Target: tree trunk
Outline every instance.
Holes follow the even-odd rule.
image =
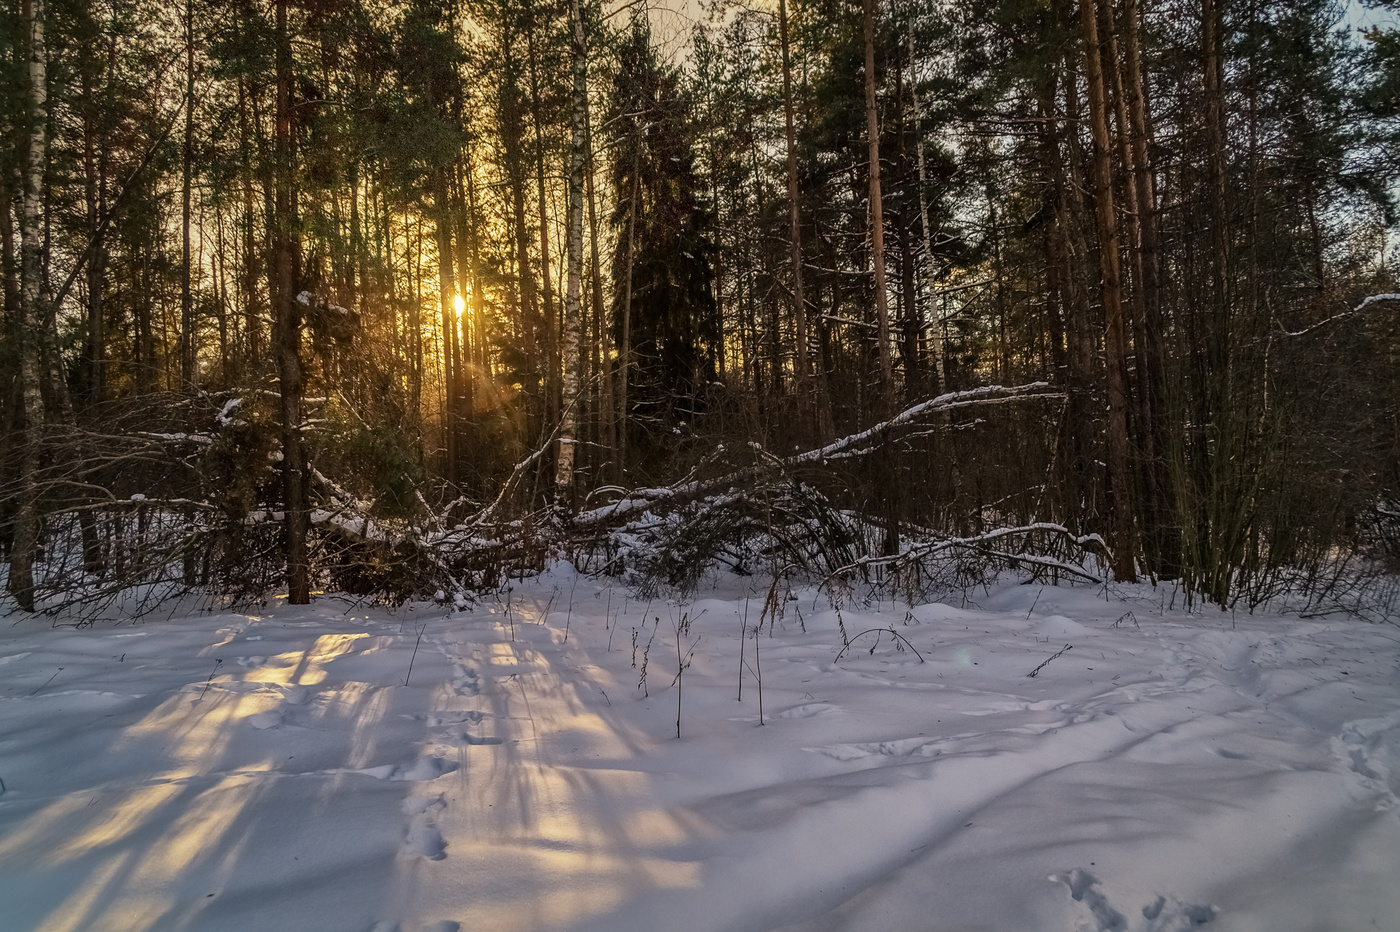
[[[458,455],[459,461],[471,451],[471,435],[476,403],[477,358],[481,349],[473,331],[473,323],[479,312],[477,305],[481,289],[474,203],[474,180],[471,176],[473,168],[469,156],[458,168],[455,198],[457,205],[457,234],[456,249],[459,292],[465,290],[463,313],[457,322],[459,330],[458,415],[461,420]]]
[[[46,316],[42,307],[42,242],[44,177],[47,154],[46,0],[24,0],[21,6],[22,28],[27,34],[27,92],[24,111],[29,133],[28,153],[22,171],[20,299],[16,333],[19,343],[20,369],[20,415],[24,424],[18,480],[18,505],[14,520],[8,587],[20,609],[31,612],[35,610],[35,585],[33,571],[40,527],[37,480],[40,443],[46,420],[40,382],[40,343],[37,332]]]
[[[811,439],[813,427],[811,390],[809,369],[808,332],[804,294],[797,156],[787,8],[786,0],[779,0],[779,23],[782,58],[786,148],[786,166],[789,214],[790,255],[792,264],[796,365],[795,387],[798,404],[798,436],[805,445]]]
[[[302,322],[300,308],[295,298],[295,192],[293,187],[291,94],[292,88],[292,54],[287,22],[287,0],[276,0],[276,44],[275,211],[273,238],[273,293],[275,304],[275,348],[279,379],[283,486],[285,510],[285,544],[289,604],[308,604],[310,600],[307,546],[309,515],[306,498],[307,481],[301,427],[302,369],[299,354]]]
[[[570,159],[567,216],[567,275],[563,335],[563,386],[561,422],[555,484],[555,507],[560,513],[569,514],[574,510],[575,492],[574,464],[580,394],[580,330],[582,314],[581,298],[583,253],[583,211],[587,92],[586,75],[587,49],[579,0],[572,0],[570,10],[573,28],[572,47],[572,80]]]
[[[877,321],[880,392],[879,418],[889,417],[895,411],[895,396],[890,341],[890,328],[885,267],[878,114],[876,103],[875,60],[875,0],[863,0],[863,18],[865,75],[864,80],[868,141],[868,166],[872,262],[874,271],[874,296]],[[889,556],[899,551],[899,533],[898,480],[893,446],[886,432],[877,456],[877,481],[885,525],[883,552]]]
[[[559,355],[557,335],[557,316],[551,271],[551,257],[548,208],[545,180],[545,145],[543,135],[543,116],[538,77],[538,57],[536,45],[535,8],[533,2],[527,15],[527,43],[529,58],[532,120],[534,124],[536,149],[535,168],[537,191],[537,208],[539,223],[540,265],[543,290],[540,319],[543,328],[544,352],[543,372],[544,412],[547,423],[553,421],[559,409]]]
[[[913,71],[914,53],[913,22],[907,32],[911,74],[909,78],[913,111],[918,179],[918,193],[926,280],[930,303],[930,347],[933,358],[937,381],[933,388],[934,393],[947,391],[942,327],[937,310],[935,290],[934,261],[926,195],[926,167],[924,143],[921,128],[921,107],[918,95],[917,75]]]
[[[1093,169],[1097,228],[1099,236],[1100,288],[1104,314],[1108,413],[1107,439],[1113,545],[1113,571],[1118,581],[1136,582],[1136,551],[1134,539],[1127,411],[1128,401],[1125,328],[1123,317],[1119,255],[1110,161],[1111,154],[1107,120],[1107,106],[1094,0],[1080,0],[1081,22],[1085,43],[1086,77],[1089,97],[1091,132],[1094,144]]]
[[[262,353],[262,326],[259,320],[257,282],[260,276],[260,258],[255,235],[255,209],[252,155],[255,145],[254,134],[250,125],[247,84],[246,79],[240,77],[238,85],[239,140],[242,155],[239,168],[243,212],[242,245],[243,255],[241,285],[244,319],[244,335],[245,343],[244,368],[254,366]]]
[[[600,446],[611,457],[616,449],[616,423],[610,350],[611,328],[605,325],[605,308],[600,262],[599,227],[596,208],[594,150],[592,145],[591,122],[586,96],[585,107],[587,160],[586,185],[590,242],[590,270],[594,341],[598,362],[596,368],[599,397],[595,407]]]
[[[108,151],[104,140],[97,140],[98,106],[93,102],[84,121],[84,172],[88,230],[92,245],[87,270],[87,289],[86,302],[87,338],[84,354],[86,358],[86,399],[89,404],[99,404],[105,399],[105,322],[103,301],[106,258],[104,217],[107,211],[106,182]],[[109,54],[108,69],[113,67],[113,55]]]
[[[622,339],[619,356],[618,427],[617,456],[618,480],[623,481],[626,472],[628,429],[630,417],[628,393],[628,384],[630,363],[633,272],[635,253],[635,230],[640,194],[640,171],[642,139],[638,128],[639,135],[634,163],[632,196],[629,205],[628,230],[627,271],[625,282],[623,306]]]
[[[1149,442],[1148,462],[1149,494],[1153,496],[1156,570],[1159,577],[1173,579],[1180,575],[1180,538],[1178,520],[1172,498],[1167,460],[1167,387],[1165,369],[1166,354],[1162,320],[1156,184],[1151,160],[1150,127],[1140,48],[1140,0],[1128,0],[1124,15],[1124,82],[1133,157],[1133,186],[1139,226],[1138,251],[1140,255],[1144,342],[1137,350],[1150,420],[1143,428]]]
[[[889,416],[894,411],[895,399],[890,342],[890,327],[886,285],[880,164],[879,125],[876,98],[875,55],[875,0],[863,0],[864,60],[865,73],[864,82],[868,140],[868,165],[872,258],[874,273],[874,296],[878,330],[878,356],[880,373],[881,417]]]
[[[446,477],[449,482],[457,481],[457,444],[456,439],[457,417],[456,409],[457,349],[454,300],[456,293],[453,259],[448,169],[442,168],[437,177],[435,232],[438,260],[439,303],[441,323],[443,386],[443,438],[446,462]]]
[[[193,0],[186,0],[185,8],[186,46],[186,81],[185,124],[182,151],[182,211],[181,308],[179,346],[180,356],[181,390],[188,392],[194,390],[196,343],[192,289],[192,273],[191,220],[194,120],[193,113],[194,71]]]

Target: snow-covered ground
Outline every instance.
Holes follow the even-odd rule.
[[[943,605],[832,603],[800,589],[755,639],[768,586],[731,576],[690,603],[645,602],[562,567],[466,610],[419,604],[390,613],[324,597],[308,608],[55,629],[42,619],[6,618],[0,638],[0,930],[176,930],[343,932],[443,930],[1151,930],[1400,931],[1400,627],[1341,619],[1306,620],[1173,611],[1158,591],[1004,585]],[[693,662],[677,684],[677,628],[688,617],[679,648]]]

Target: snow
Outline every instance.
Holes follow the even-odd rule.
[[[831,602],[811,589],[775,590],[779,618],[764,615],[768,584],[721,576],[692,602],[642,601],[562,565],[472,605],[419,603],[392,613],[325,596],[308,607],[71,628],[14,615],[0,632],[0,927],[9,930],[378,930],[1086,930],[1400,930],[1400,633],[1393,624],[1184,612],[1160,589],[1002,585],[937,604]],[[677,651],[693,658],[680,683],[681,736],[677,740]]]
[[[222,407],[220,412],[216,417],[216,421],[220,427],[242,426],[245,422],[238,419],[233,414],[242,406],[244,399],[240,397],[234,397],[227,400]]]

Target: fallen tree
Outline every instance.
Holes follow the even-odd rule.
[[[993,568],[1016,568],[1057,578],[1099,579],[1090,561],[1104,552],[1099,538],[1047,521],[1001,522],[1010,512],[1002,500],[978,508],[976,533],[958,535],[907,522],[907,545],[892,554],[879,554],[881,521],[864,464],[871,456],[892,451],[923,463],[921,445],[932,435],[979,425],[998,408],[1063,405],[1065,394],[1041,382],[949,393],[919,402],[878,424],[813,449],[780,455],[756,443],[717,444],[678,480],[664,487],[594,489],[581,512],[571,515],[546,507],[524,512],[510,507],[515,487],[550,453],[557,429],[518,462],[493,498],[475,508],[461,495],[435,510],[420,481],[400,489],[389,508],[385,492],[348,487],[314,460],[309,476],[312,574],[318,587],[389,603],[430,596],[460,601],[509,577],[539,570],[551,555],[566,557],[591,572],[626,573],[643,589],[691,591],[712,566],[757,573],[785,567],[828,581],[941,585],[982,578]],[[255,603],[282,586],[282,514],[275,472],[280,453],[272,412],[276,393],[257,389],[195,399],[172,396],[154,418],[148,408],[128,431],[82,436],[83,449],[104,453],[75,465],[58,444],[45,452],[45,557],[40,582],[42,611],[88,619],[137,593],[143,608],[183,593],[199,592],[211,607]],[[320,432],[323,459],[336,463],[334,416],[308,420],[306,429]],[[1039,414],[1029,419],[1049,435],[1057,418]]]

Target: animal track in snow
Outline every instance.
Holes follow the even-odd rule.
[[[915,737],[878,742],[842,744],[812,747],[804,749],[842,761],[851,761],[874,757],[906,757],[915,756],[930,757],[935,756],[940,752],[934,745],[939,742],[921,737]]]
[[[479,736],[463,731],[457,737],[460,742],[467,745],[479,746],[498,745],[503,744],[503,739],[495,736]]]
[[[254,714],[248,718],[248,722],[255,729],[264,730],[278,727],[284,723],[284,713],[280,710],[274,709]]]
[[[1053,881],[1066,884],[1069,888],[1073,900],[1082,903],[1089,911],[1096,925],[1092,927],[1095,932],[1125,932],[1127,925],[1127,918],[1111,906],[1099,885],[1098,879],[1092,874],[1080,868],[1075,868],[1067,874],[1052,875],[1049,879]]]
[[[1159,896],[1154,902],[1142,908],[1142,914],[1147,921],[1147,925],[1143,927],[1143,932],[1180,932],[1211,923],[1216,917],[1216,910],[1213,906],[1184,903],[1174,897]]]
[[[466,724],[478,725],[486,717],[485,713],[478,711],[447,711],[443,712],[417,713],[404,713],[402,717],[413,720],[422,720],[428,728]]]
[[[454,664],[454,675],[452,682],[453,689],[459,696],[470,697],[478,695],[480,691],[479,673],[473,669]]]
[[[441,793],[431,797],[415,796],[409,797],[404,804],[404,811],[409,820],[405,831],[404,850],[409,854],[424,857],[430,860],[441,860],[445,858],[447,845],[436,823],[437,814],[447,807]]]
[[[458,762],[439,756],[425,756],[407,765],[399,765],[389,764],[363,769],[356,772],[384,780],[421,782],[430,780],[458,770]]]
[[[1067,886],[1073,900],[1083,904],[1088,911],[1091,924],[1078,927],[1085,932],[1183,932],[1212,922],[1218,916],[1213,906],[1185,903],[1175,897],[1158,895],[1153,902],[1143,906],[1139,912],[1144,922],[1138,923],[1130,921],[1129,917],[1112,906],[1097,877],[1083,868],[1075,868],[1067,873],[1051,875],[1048,879]]]
[[[1392,804],[1400,800],[1400,714],[1393,714],[1387,717],[1354,720],[1345,723],[1337,736],[1332,739],[1333,754],[1353,772],[1357,774],[1368,788],[1387,797]]]
[[[839,712],[838,709],[826,703],[807,703],[778,713],[779,718],[800,719]]]
[[[304,686],[298,685],[282,686],[283,696],[283,701],[290,705],[301,705],[306,703],[310,697],[310,691]]]

